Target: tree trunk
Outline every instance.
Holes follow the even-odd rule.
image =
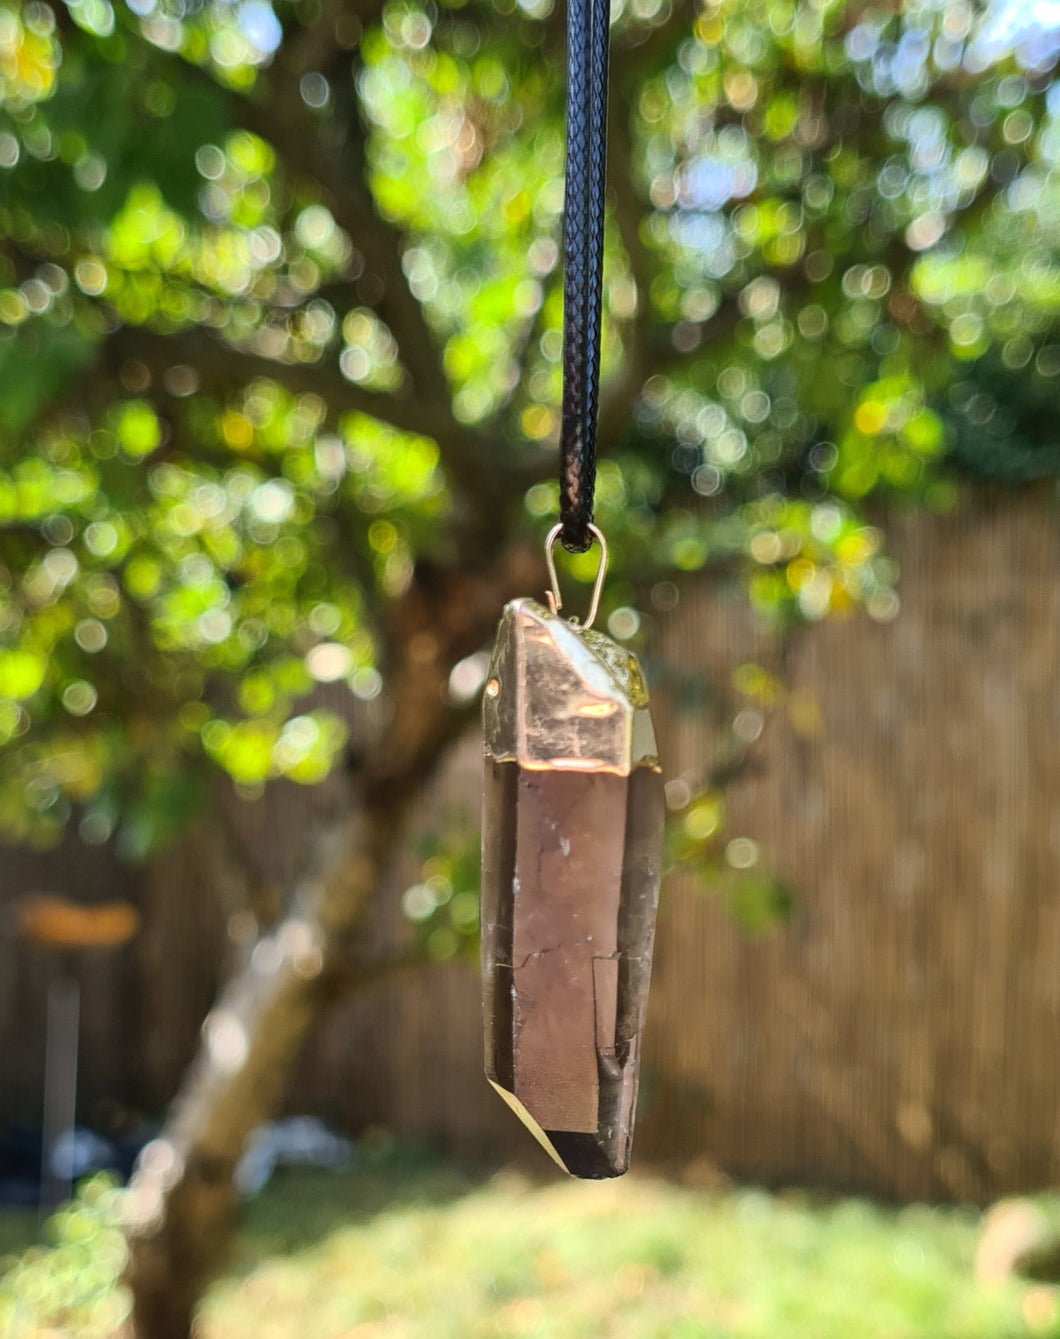
[[[393,855],[404,818],[450,742],[467,720],[449,701],[448,682],[451,666],[486,643],[504,600],[540,585],[542,562],[537,551],[515,545],[495,558],[488,572],[422,570],[396,609],[386,637],[392,651],[390,726],[369,751],[353,782],[349,813],[322,825],[310,841],[306,866],[293,887],[283,919],[260,938],[204,1022],[202,1047],[187,1075],[161,1136],[143,1150],[126,1199],[129,1257],[126,1278],[133,1295],[133,1328],[137,1339],[188,1339],[195,1304],[209,1279],[225,1261],[236,1209],[232,1176],[250,1133],[273,1114],[282,1100],[302,1039],[334,990],[335,975],[345,969],[349,945]]]
[[[248,1135],[276,1111],[305,1033],[332,992],[324,966],[335,959],[336,937],[350,928],[380,882],[394,844],[396,822],[369,822],[363,810],[358,819],[333,821],[313,835],[307,867],[295,885],[287,914],[257,942],[241,968],[226,986],[203,1026],[203,1044],[175,1102],[163,1133],[143,1151],[127,1197],[129,1260],[127,1277],[134,1299],[133,1324],[139,1339],[187,1339],[195,1303],[208,1279],[224,1261],[236,1204],[232,1178]]]

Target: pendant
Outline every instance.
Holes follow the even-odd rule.
[[[592,527],[603,554],[587,626],[563,619],[551,556],[558,525],[546,545],[552,582],[548,608],[531,599],[516,599],[503,612],[484,696],[485,772],[481,925],[486,1072],[488,1079],[559,1165],[574,1176],[595,1179],[621,1175],[629,1164],[661,867],[664,817],[663,786],[644,679],[635,656],[592,628],[607,558],[602,535]]]

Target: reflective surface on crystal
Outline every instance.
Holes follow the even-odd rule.
[[[490,674],[496,681],[494,712],[520,713],[524,720],[506,733],[537,741],[531,754],[517,760],[506,746],[493,757],[488,716],[483,829],[482,934],[486,1067],[488,1078],[557,1162],[573,1175],[596,1178],[619,1175],[628,1167],[636,1100],[640,1040],[649,981],[664,820],[663,790],[639,667],[628,653],[614,645],[570,648],[569,624],[554,637],[547,623],[560,621],[527,600],[507,608]],[[627,723],[612,722],[620,746],[599,763],[601,701],[628,715]],[[558,699],[525,682],[527,661],[537,681],[550,653],[564,661],[545,676],[564,687]],[[562,766],[553,769],[540,742],[562,739]],[[559,729],[533,716],[558,710],[566,715]],[[637,715],[638,759],[634,762],[633,717]],[[519,640],[531,642],[529,655],[519,653]],[[596,763],[585,764],[587,739]]]
[[[560,770],[603,770],[627,776],[638,765],[659,766],[646,686],[636,657],[599,632],[578,629],[532,600],[522,598],[507,605],[498,632],[483,709],[486,752],[498,761],[514,760],[526,766]]]

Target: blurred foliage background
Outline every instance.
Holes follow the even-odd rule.
[[[344,769],[369,821],[354,855],[365,888],[355,898],[327,879],[291,898],[300,926],[253,911],[235,981],[267,935],[279,945],[268,1003],[231,1009],[248,1072],[273,1075],[240,1104],[220,1102],[226,1057],[205,1046],[210,1089],[192,1087],[155,1210],[134,1288],[183,1286],[172,1312],[183,1325],[222,1234],[216,1206],[174,1209],[185,1169],[223,1183],[248,1129],[276,1103],[297,1040],[327,999],[314,978],[337,964],[422,782],[473,713],[499,604],[541,577],[536,538],[554,513],[561,340],[563,9],[547,0],[134,0],[0,1],[0,827],[4,840],[46,846],[68,833],[137,861],[160,849],[224,793],[252,799],[279,778],[311,786]],[[931,0],[615,0],[598,518],[615,553],[603,616],[612,635],[643,652],[688,582],[717,575],[741,584],[759,614],[780,626],[859,611],[883,624],[898,616],[897,572],[877,522],[879,505],[957,506],[962,477],[1016,484],[1056,477],[1060,360],[1060,146],[1056,6]],[[474,945],[474,844],[457,828],[422,838],[422,876],[403,897],[420,948],[442,960]],[[736,748],[695,786],[671,788],[673,861],[713,870],[724,836],[724,780],[740,762]],[[751,930],[785,913],[787,891],[759,881],[732,902]],[[744,666],[741,693],[764,704],[779,691],[764,669]],[[571,579],[591,580],[595,556],[572,559]],[[142,1306],[134,1318],[140,1335],[164,1333]]]
[[[0,442],[0,825],[15,840],[51,841],[65,825],[141,857],[174,833],[221,772],[250,795],[276,776],[317,783],[343,753],[343,721],[309,701],[317,685],[339,683],[364,702],[385,691],[387,610],[409,586],[416,563],[442,563],[549,518],[559,390],[563,12],[527,5],[160,4],[88,0],[68,7],[33,3],[0,11]],[[620,565],[608,591],[612,630],[637,645],[642,619],[672,598],[663,579],[720,565],[741,570],[755,605],[772,616],[816,619],[863,604],[876,619],[894,617],[893,572],[864,508],[881,494],[946,504],[953,470],[1012,480],[1052,476],[1058,465],[1053,421],[1060,370],[1055,36],[1026,9],[955,4],[759,3],[686,8],[643,1],[616,7],[600,512]]]

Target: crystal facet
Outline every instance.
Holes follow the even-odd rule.
[[[637,1089],[640,1038],[648,988],[660,872],[664,812],[662,785],[644,684],[636,658],[599,633],[580,630],[529,599],[509,603],[501,622],[484,704],[486,753],[483,828],[482,943],[486,1075],[556,1161],[574,1176],[597,1178],[619,1175],[628,1167]]]

